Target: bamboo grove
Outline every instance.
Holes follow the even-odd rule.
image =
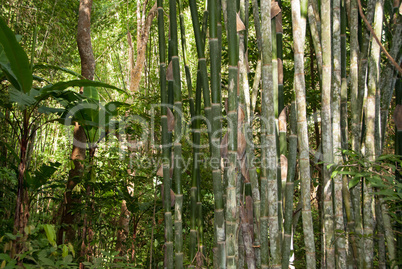
[[[402,68],[402,6],[400,0],[140,0],[136,1],[90,0],[1,0],[0,8],[0,216],[0,268],[193,268],[309,268],[398,268],[402,266]]]
[[[398,165],[385,166],[390,150],[385,141],[394,141],[391,134],[395,124],[395,155],[400,154],[400,122],[402,35],[401,6],[399,1],[369,0],[293,0],[289,3],[267,0],[240,1],[210,0],[205,3],[189,0],[192,27],[184,24],[182,1],[158,1],[158,31],[159,42],[162,143],[165,226],[164,268],[174,268],[212,266],[216,268],[288,268],[295,263],[294,251],[301,247],[303,268],[396,268],[401,264],[400,199],[389,199],[391,193],[399,192],[395,186],[399,179]],[[182,186],[181,180],[184,115],[182,92],[188,95],[192,158],[191,186]],[[213,238],[205,238],[201,190],[208,180],[213,182],[214,215],[213,222]],[[188,187],[190,217],[189,240],[185,241],[183,214],[183,190]],[[189,33],[195,37],[196,71],[191,74],[186,53]],[[209,168],[201,167],[198,159],[201,152],[209,156]],[[381,168],[396,173],[386,184]],[[317,88],[319,98],[309,103],[307,97]],[[206,252],[205,241],[213,240],[213,254]],[[207,151],[202,150],[201,135],[208,136]],[[304,239],[295,246],[295,236]],[[249,61],[249,49],[253,53],[254,59]],[[389,113],[396,105],[394,117]],[[300,215],[302,225],[297,228]],[[210,174],[201,173],[204,168]]]

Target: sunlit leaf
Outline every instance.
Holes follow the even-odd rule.
[[[18,82],[19,86],[18,90],[22,91],[25,93],[29,92],[32,86],[32,74],[30,65],[27,54],[25,52],[18,42],[14,34],[1,17],[0,19],[0,44],[2,45],[4,52],[8,59],[10,68]],[[4,63],[0,61],[0,66],[4,71]]]

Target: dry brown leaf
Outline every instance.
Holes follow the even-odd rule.
[[[246,151],[247,142],[245,137],[241,130],[238,130],[237,137],[237,158],[241,160],[244,156]]]
[[[271,19],[278,15],[281,11],[280,7],[279,6],[278,2],[274,1],[272,1],[271,4]]]
[[[286,131],[286,112],[287,108],[285,107],[284,107],[279,116],[278,121],[278,127],[279,131]]]
[[[239,13],[237,13],[236,16],[237,32],[241,31],[246,29],[246,28],[239,15]]]
[[[249,171],[247,167],[246,160],[246,158],[243,158],[241,161],[240,166],[241,164],[241,172],[243,176],[244,177],[246,182],[249,182],[250,178],[249,180]]]
[[[170,132],[174,130],[175,124],[175,119],[173,114],[171,110],[169,109],[171,108],[167,108],[167,112],[168,126],[168,131]]]
[[[281,154],[280,159],[281,173],[281,177],[282,181],[286,181],[287,177],[288,163],[287,157],[285,155]]]
[[[173,81],[173,71],[172,62],[171,60],[167,68],[166,73],[166,80],[169,81]]]
[[[228,154],[228,134],[226,133],[223,138],[221,142],[220,151],[222,159],[223,158],[227,158]]]
[[[163,177],[163,165],[159,165],[161,166],[158,168],[156,175],[157,173],[157,176]]]
[[[394,117],[394,121],[398,131],[402,131],[402,105],[396,105],[393,117]]]
[[[238,109],[238,126],[241,126],[242,122],[243,123],[245,116],[244,110],[243,110],[241,106],[239,106]]]

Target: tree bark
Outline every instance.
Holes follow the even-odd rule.
[[[70,171],[66,188],[64,195],[63,207],[61,221],[61,227],[58,232],[58,244],[63,243],[63,233],[65,233],[65,241],[72,242],[75,238],[75,232],[72,226],[74,222],[75,218],[71,211],[73,207],[74,201],[72,194],[74,188],[82,178],[84,166],[83,161],[85,160],[86,148],[86,136],[83,128],[77,124],[74,126],[74,132],[73,147],[71,156],[74,166]],[[77,32],[77,43],[81,61],[81,73],[86,79],[93,80],[95,71],[95,61],[92,49],[90,30],[91,23],[90,19],[91,15],[92,0],[80,0],[79,13]],[[83,89],[79,90],[82,94]]]
[[[138,91],[143,69],[146,58],[146,49],[150,30],[152,22],[154,18],[157,14],[157,3],[155,2],[148,14],[145,20],[142,17],[138,18],[137,27],[137,58],[134,66],[130,63],[130,90],[133,94]],[[146,13],[146,5],[147,1],[145,1],[142,11],[142,15]],[[128,60],[132,63],[135,61],[132,58]],[[132,50],[132,44],[129,49]],[[131,39],[130,37],[129,43],[131,43]],[[130,55],[133,55],[132,51]]]

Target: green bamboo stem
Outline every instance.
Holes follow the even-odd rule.
[[[198,160],[198,155],[194,159],[196,170],[195,172],[196,176],[196,184],[198,193],[197,194],[197,217],[198,239],[198,249],[199,253],[205,257],[206,253],[205,252],[204,242],[203,221],[202,200],[201,189],[201,177],[200,168]],[[197,72],[196,102],[195,105],[195,112],[196,116],[201,117],[201,104],[202,90],[201,75],[199,69]],[[198,130],[199,135],[195,136],[196,139],[194,143],[194,146],[200,145],[200,140],[201,136],[199,128],[200,128],[200,120],[198,117],[196,124],[196,130]],[[197,149],[194,154],[198,153]]]
[[[211,157],[213,166],[212,169],[212,174],[214,195],[215,209],[214,219],[215,229],[215,235],[217,244],[218,258],[218,262],[219,268],[225,268],[226,264],[225,257],[225,223],[223,199],[222,180],[220,162],[221,158],[220,154],[221,134],[221,119],[220,74],[220,70],[219,59],[220,51],[218,39],[218,21],[220,17],[218,13],[218,1],[214,0],[211,0],[208,5],[209,10],[209,42],[211,58],[210,59],[211,63],[210,68],[212,106],[210,122],[211,122]]]
[[[161,99],[161,115],[162,135],[162,158],[163,172],[164,194],[165,226],[165,261],[164,266],[169,269],[173,269],[173,241],[172,218],[172,214],[170,210],[171,205],[170,196],[170,161],[168,129],[167,110],[168,99],[166,85],[166,71],[165,36],[164,29],[163,0],[158,0],[158,28],[159,44],[160,66],[160,77]]]
[[[258,57],[257,64],[255,72],[254,80],[252,88],[252,92],[251,99],[250,110],[254,112],[256,107],[257,96],[259,91],[259,86],[261,78],[261,55],[262,45],[260,20],[259,9],[258,1],[256,0],[252,0],[252,3],[254,22],[258,51]],[[257,261],[260,260],[257,256]]]
[[[189,256],[191,261],[193,261],[195,257],[197,248],[197,237],[198,237],[196,220],[197,222],[197,203],[198,199],[197,179],[200,171],[198,165],[198,156],[200,140],[200,130],[199,132],[200,124],[198,118],[195,120],[193,120],[196,115],[195,108],[194,99],[192,95],[192,86],[190,69],[187,63],[186,58],[186,46],[185,29],[182,2],[181,0],[178,1],[179,9],[180,30],[181,38],[183,60],[185,67],[185,72],[188,91],[190,107],[190,113],[192,121],[191,129],[193,142],[194,146],[193,149],[193,167],[191,185],[190,193],[191,207],[190,231],[189,250]],[[201,102],[201,100],[196,100],[197,102]]]
[[[201,77],[203,93],[204,105],[205,115],[208,120],[210,120],[211,107],[210,92],[208,78],[207,66],[204,49],[205,47],[205,41],[206,25],[203,29],[203,33],[201,32],[198,18],[197,5],[195,0],[190,0],[189,2],[191,14],[194,33],[195,38],[196,42],[196,46],[198,59],[198,65],[201,73]],[[204,18],[205,20],[205,15]]]
[[[341,65],[342,61],[341,50],[341,0],[332,0],[332,36],[333,58],[332,94],[331,107],[333,125],[332,123],[332,134],[334,154],[333,155],[333,161],[335,165],[341,165],[343,160],[341,151],[342,145],[341,120],[342,120],[341,113],[341,97],[342,69]],[[334,183],[334,227],[336,232],[335,239],[335,252],[336,268],[346,268],[346,251],[344,223],[343,213],[342,176],[341,174],[337,174],[333,179]]]
[[[227,183],[226,194],[227,195],[225,212],[226,222],[226,268],[237,268],[238,237],[238,211],[236,197],[237,175],[236,171],[237,157],[237,110],[238,106],[237,101],[238,77],[238,50],[236,24],[236,2],[232,1],[227,3],[227,34],[229,54],[229,69],[228,92],[228,159]]]
[[[290,120],[290,127],[289,144],[288,163],[288,167],[285,194],[284,226],[284,236],[282,248],[282,269],[289,269],[289,262],[291,246],[292,234],[293,205],[294,181],[296,169],[297,153],[297,135],[296,131],[297,125],[296,104],[293,100],[291,105]]]
[[[279,155],[280,168],[287,172],[287,168],[286,163],[284,159],[287,155],[286,116],[286,110],[284,110],[284,103],[283,68],[283,46],[282,41],[283,37],[282,16],[282,11],[275,17],[276,33],[276,40],[277,62],[278,86],[278,109],[279,117],[278,115],[279,143],[279,149],[280,157]],[[282,189],[279,193],[284,197],[285,190],[286,184],[286,172],[278,174],[281,175],[281,185]],[[278,1],[279,8],[282,8],[281,1]],[[278,197],[278,201],[282,202],[285,200]],[[281,209],[283,208],[282,204],[277,206]],[[279,217],[280,224],[282,223],[280,215]]]
[[[376,240],[378,243],[378,268],[381,269],[385,269],[386,267],[386,258],[385,247],[384,228],[384,224],[381,211],[381,207],[379,198],[376,194],[375,201],[375,212],[377,225],[376,226],[377,233],[376,234]]]
[[[182,216],[183,198],[181,182],[182,164],[181,142],[182,130],[182,100],[180,74],[180,66],[178,54],[177,13],[176,1],[170,0],[169,5],[170,39],[169,50],[171,53],[171,57],[173,76],[174,113],[175,120],[174,135],[174,142],[173,146],[174,152],[173,176],[175,187],[175,217],[174,221],[175,227],[175,239],[174,243],[175,253],[175,268],[183,268],[183,251]]]
[[[348,123],[347,121],[348,117],[347,104],[348,100],[346,70],[347,61],[346,56],[346,27],[347,21],[346,13],[345,0],[342,1],[341,16],[341,80],[342,78],[341,87],[341,146],[342,150],[346,150],[349,148],[348,141]],[[347,251],[347,259],[346,266],[351,267],[358,263],[356,259],[357,255],[357,248],[356,244],[353,211],[348,183],[348,176],[343,174],[342,181],[342,190],[343,202],[345,210],[345,215],[347,223],[347,232],[349,244],[349,248]]]
[[[261,199],[261,267],[267,269],[269,265],[273,268],[281,268],[280,235],[278,220],[278,195],[277,172],[277,153],[275,123],[275,99],[273,86],[272,67],[272,52],[271,3],[267,0],[261,1],[261,13],[262,55],[262,97],[261,101],[262,111],[261,110],[262,122],[261,140],[262,152]],[[270,257],[268,254],[268,249],[267,232],[269,228],[269,249]]]
[[[318,5],[317,0],[309,0],[308,3],[308,15],[311,37],[312,37],[314,49],[318,67],[319,75],[320,73],[320,79],[322,76],[322,51],[320,38],[321,32],[321,21],[319,15]]]
[[[253,133],[251,132],[252,120],[252,115],[254,115],[255,106],[258,92],[259,83],[261,79],[261,34],[259,10],[258,1],[253,0],[252,4],[253,8],[254,23],[256,31],[257,41],[259,53],[259,57],[255,74],[252,93],[249,105],[246,102],[246,106],[250,107],[250,115],[246,114],[245,123],[245,129],[247,145],[246,150],[247,165],[249,170],[249,174],[252,190],[254,225],[254,246],[260,246],[261,242],[260,232],[261,222],[260,224],[261,212],[261,202],[258,178],[257,172],[254,163],[254,152]],[[254,248],[255,256],[255,264],[257,268],[261,267],[261,254],[260,248]],[[248,94],[245,90],[243,94]]]
[[[311,183],[309,157],[309,149],[307,125],[306,112],[306,97],[305,90],[304,67],[304,46],[305,32],[306,28],[301,19],[300,8],[300,0],[292,0],[292,26],[293,32],[294,42],[295,77],[295,87],[297,107],[297,130],[299,153],[299,160],[301,184],[302,215],[304,238],[306,253],[306,268],[316,268],[315,249],[314,235],[310,199],[310,185]]]
[[[279,106],[278,93],[278,63],[277,52],[276,17],[271,20],[271,31],[272,53],[272,70],[274,102],[275,122],[276,124],[275,129],[276,143],[278,146],[276,147],[277,161],[276,169],[277,169],[276,175],[277,177],[277,205],[278,227],[278,232],[280,233],[279,240],[279,245],[281,247],[283,214],[282,209],[282,188],[281,167],[280,162],[281,164],[281,157],[280,146],[278,121],[279,117],[278,104]]]

